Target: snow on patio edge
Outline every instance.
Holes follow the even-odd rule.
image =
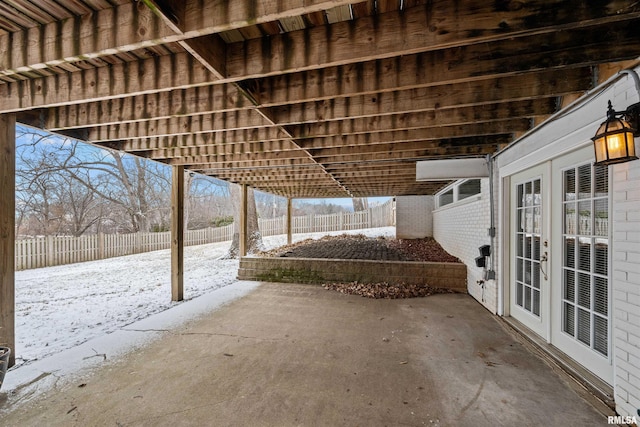
[[[113,333],[135,322],[185,302],[171,302],[170,264],[170,250],[158,251],[96,261],[16,272],[16,366],[10,370],[5,381],[4,389],[21,365],[29,364],[86,342],[93,338]],[[237,282],[238,260],[220,259],[227,253],[230,242],[223,242],[185,248],[184,297],[188,301]],[[326,235],[363,234],[369,237],[395,237],[395,227],[380,228],[324,233],[294,234],[294,242],[312,238],[317,239]],[[265,250],[273,249],[286,244],[286,235],[264,237]]]

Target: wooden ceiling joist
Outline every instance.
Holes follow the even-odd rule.
[[[0,8],[0,113],[15,113],[19,122],[112,149],[120,150],[289,197],[321,197],[432,194],[447,183],[415,182],[415,163],[420,159],[483,157],[500,149],[596,84],[600,64],[640,59],[640,5],[634,0],[604,0],[595,7],[580,0],[541,0],[533,2],[498,2],[433,0],[280,0],[276,1],[162,0],[129,1],[21,0]]]

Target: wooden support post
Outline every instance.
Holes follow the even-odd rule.
[[[0,346],[5,346],[11,348],[11,353],[9,361],[9,367],[15,364],[15,241],[15,134],[16,119],[14,114],[0,115]]]
[[[240,216],[239,239],[239,256],[241,257],[247,255],[247,238],[248,222],[247,218],[248,212],[248,188],[246,184],[241,184],[241,197]]]
[[[292,244],[292,199],[288,197],[287,202],[286,224],[287,232],[287,244],[290,245]]]
[[[172,167],[172,183],[171,210],[172,214],[171,219],[171,272],[172,294],[172,301],[183,301],[183,283],[184,261],[184,166],[180,165]]]

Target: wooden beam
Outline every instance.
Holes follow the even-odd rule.
[[[480,0],[469,0],[462,2],[452,2],[448,0],[436,0],[425,6],[419,6],[403,11],[397,11],[324,26],[319,26],[273,36],[268,39],[247,40],[229,46],[226,64],[228,77],[243,79],[322,68],[431,51],[457,48],[470,45],[479,45],[517,38],[537,37],[564,30],[571,30],[615,24],[640,18],[640,12],[635,9],[633,0],[627,0],[625,13],[620,13],[620,5],[611,3],[610,8],[587,8],[582,1],[548,1],[538,4],[529,3],[520,8],[507,9],[493,3]],[[548,14],[550,10],[556,13],[552,18]],[[550,19],[541,19],[541,15]]]
[[[321,100],[286,98],[276,94],[276,99],[286,104],[272,102],[268,99],[261,99],[260,107],[277,107],[270,112],[278,123],[300,123],[316,119],[320,120],[363,117],[373,115],[462,106],[474,106],[488,103],[513,101],[584,92],[591,87],[593,77],[590,67],[565,70],[554,70],[439,86],[419,87],[393,92],[383,92],[368,94],[356,94],[348,97],[336,93],[334,98]],[[66,105],[43,112],[26,124],[54,131],[67,129],[127,124],[133,122],[212,114],[254,108],[254,104],[250,102],[231,85],[209,85],[166,92],[162,92],[83,104]]]
[[[179,164],[208,163],[227,163],[240,164],[261,161],[269,161],[273,160],[282,161],[295,161],[303,163],[309,163],[312,161],[308,153],[301,149],[277,152],[257,153],[208,154],[202,152],[206,151],[198,152],[199,150],[193,149],[191,153],[182,153],[178,154],[174,157],[168,157],[167,154],[171,154],[169,149],[165,150],[159,150],[148,153],[144,153],[145,157],[157,160],[167,160],[172,164]]]
[[[290,147],[291,143],[283,132],[276,127],[260,127],[262,128],[247,129],[232,131],[220,131],[188,135],[176,135],[164,137],[158,137],[124,140],[126,141],[105,141],[104,145],[110,148],[129,152],[142,151],[149,151],[168,147],[183,148],[210,146],[243,145],[245,150],[249,152],[256,150],[271,151],[276,151]],[[253,147],[253,143],[258,144]]]
[[[443,142],[441,143],[425,143],[415,142],[395,144],[390,144],[383,149],[375,150],[375,148],[379,146],[373,145],[362,151],[357,150],[337,149],[322,150],[318,153],[313,153],[313,158],[320,163],[327,164],[338,162],[353,161],[365,161],[368,159],[398,159],[413,158],[425,156],[442,156],[465,155],[483,153],[489,150],[494,149],[501,144],[505,144],[511,141],[511,136],[499,135],[493,135],[489,137],[475,138],[470,138],[460,141],[458,146],[452,143]]]
[[[5,346],[11,349],[11,353],[9,361],[9,367],[15,365],[15,266],[15,149],[16,142],[15,123],[15,115],[3,113],[0,117],[0,346]]]
[[[282,19],[304,15],[326,10],[335,7],[357,3],[363,0],[285,0],[257,2],[253,0],[229,1],[205,0],[187,0],[185,6],[185,17],[184,30],[186,34],[196,33],[198,34],[219,32],[258,24],[269,23]]]
[[[606,28],[612,39],[608,41],[601,38],[601,32],[580,31],[562,32],[533,38],[476,45],[370,61],[342,66],[326,67],[321,70],[290,73],[261,78],[255,85],[254,91],[260,103],[281,105],[293,100],[320,100],[343,96],[351,96],[457,83],[465,83],[480,80],[553,70],[563,71],[626,59],[636,59],[640,53],[639,27],[617,25]],[[628,46],[628,50],[623,49],[621,45]]]
[[[507,121],[501,122],[492,129],[493,123],[484,123],[479,125],[450,126],[427,128],[422,128],[357,134],[340,136],[319,137],[306,139],[300,139],[300,146],[313,155],[325,153],[358,153],[401,149],[411,147],[441,147],[452,141],[471,141],[474,137],[482,139],[494,135],[510,135],[518,131],[524,131],[530,129],[530,123],[528,119],[515,119],[511,124]]]
[[[263,173],[255,174],[231,171],[231,170],[227,173],[217,175],[236,182],[246,182],[250,181],[254,183],[271,182],[287,182],[301,180],[308,180],[321,181],[327,178],[327,173],[306,173],[302,172],[296,175],[290,173],[274,175],[267,175]]]
[[[172,166],[171,214],[171,267],[172,301],[182,301],[184,297],[183,282],[184,284],[184,166]]]
[[[348,172],[350,171],[334,171],[333,173],[339,181],[344,181],[355,178],[360,178],[370,180],[374,178],[385,179],[390,177],[408,179],[415,179],[416,174],[415,172],[415,168],[411,169],[405,170],[394,170],[372,171]]]
[[[138,62],[115,64],[108,67],[102,67],[22,81],[0,84],[0,112],[13,112],[38,107],[53,107],[86,102],[92,102],[204,85],[208,85],[216,79],[212,74],[188,53],[180,53],[173,55],[167,55],[142,60]]]
[[[196,166],[189,169],[233,169],[237,168],[258,169],[264,167],[277,167],[300,166],[315,167],[319,168],[319,165],[310,158],[299,158],[260,160],[241,160],[221,162],[215,162],[205,156],[187,156],[180,158],[169,159],[166,163],[174,165]]]
[[[235,87],[228,85],[207,85],[181,89],[80,104],[64,105],[49,110],[38,119],[43,121],[36,126],[52,131],[59,131],[65,129],[115,125],[141,121],[168,119],[174,117],[189,116],[233,111],[254,107],[244,96],[239,95]]]
[[[545,34],[530,38],[524,37],[484,44],[478,44],[434,51],[418,55],[408,55],[337,67],[327,67],[329,63],[323,63],[324,69],[291,78],[288,90],[304,94],[319,88],[318,96],[322,97],[322,90],[345,93],[373,91],[380,92],[386,87],[395,90],[405,88],[405,80],[414,88],[416,80],[422,80],[424,86],[436,82],[440,84],[483,79],[491,76],[514,75],[547,69],[582,67],[607,62],[634,59],[640,54],[640,29],[636,21],[609,23],[606,27],[608,38],[602,38],[602,28],[592,28]],[[0,85],[0,113],[83,102],[117,98],[134,95],[209,84],[217,78],[186,52],[138,61],[134,63],[119,64],[87,70]],[[419,60],[415,74],[406,71],[398,72],[399,66],[407,57],[409,62]],[[266,69],[259,77],[280,73],[297,73],[300,68]],[[254,99],[260,104],[263,81],[250,91]],[[223,83],[247,79],[247,74],[217,81]],[[246,89],[252,85],[249,81],[241,84]],[[548,46],[554,46],[551,52]]]
[[[223,130],[227,132],[237,130],[245,130],[250,131],[256,128],[265,127],[274,127],[273,123],[267,120],[255,110],[240,110],[229,112],[213,114],[180,117],[158,120],[153,120],[97,127],[89,130],[87,138],[91,142],[103,142],[117,140],[128,140],[139,138],[157,137],[203,133],[211,133],[215,130]]]
[[[464,156],[477,156],[495,153],[500,145],[508,139],[503,139],[497,138],[494,143],[486,141],[484,143],[476,145],[452,146],[443,145],[443,147],[429,148],[422,150],[412,150],[404,152],[400,151],[364,153],[360,154],[344,155],[314,156],[314,159],[324,166],[335,164],[360,164],[381,161],[386,162],[394,160],[414,160],[412,161],[442,158],[448,158]]]
[[[554,70],[527,74],[519,76],[509,76],[492,79],[408,89],[390,92],[382,92],[364,95],[358,95],[347,97],[343,95],[330,99],[308,102],[287,104],[269,109],[276,123],[285,124],[313,123],[317,121],[350,119],[404,113],[411,113],[465,107],[481,107],[486,104],[521,101],[559,96],[575,93],[581,93],[589,89],[593,83],[591,68],[579,68],[568,70]]]
[[[212,176],[217,176],[220,174],[230,174],[234,176],[237,174],[241,176],[260,174],[266,174],[278,172],[288,172],[296,174],[301,173],[325,173],[321,167],[316,163],[298,163],[292,164],[288,163],[278,163],[270,165],[255,165],[247,167],[240,167],[238,166],[231,168],[224,165],[192,164],[188,169]]]
[[[187,49],[213,63],[219,50],[211,50],[212,38],[197,39],[220,32],[273,21],[300,14],[302,10],[319,11],[341,4],[353,3],[359,0],[328,1],[324,0],[292,0],[273,2],[261,2],[257,8],[255,2],[250,0],[223,2],[217,0],[163,1],[146,1],[127,3],[114,7],[32,28],[24,31],[0,35],[0,46],[7,46],[0,50],[1,75],[12,77],[21,74],[31,75],[49,67],[56,67],[173,42],[188,41]],[[224,69],[218,63],[216,69]]]
[[[556,110],[556,97],[512,102],[485,104],[481,109],[471,106],[405,113],[390,113],[385,115],[352,119],[342,121],[334,120],[326,121],[316,120],[310,123],[301,125],[279,122],[276,127],[272,122],[254,110],[247,110],[201,116],[176,118],[98,127],[90,130],[87,135],[89,142],[96,143],[123,140],[133,147],[135,138],[170,137],[176,136],[194,139],[193,134],[206,134],[210,137],[217,137],[215,129],[226,129],[225,132],[244,130],[254,139],[268,132],[272,135],[283,136],[285,140],[293,139],[290,149],[296,148],[296,139],[329,136],[341,136],[352,134],[423,128],[468,125],[477,126],[481,123],[505,120],[516,120],[533,116],[547,116]],[[264,127],[277,129],[261,132],[256,130]],[[278,126],[286,126],[288,133],[278,130]],[[211,143],[198,143],[197,146],[212,145]],[[443,131],[433,130],[440,135]],[[230,141],[224,141],[226,146]]]
[[[416,129],[430,127],[461,125],[474,125],[480,122],[492,122],[515,119],[528,118],[534,116],[543,116],[553,113],[557,108],[555,98],[542,99],[504,103],[489,104],[480,109],[472,107],[464,107],[453,109],[429,111],[420,113],[411,113],[376,117],[368,119],[360,119],[320,122],[313,124],[297,125],[288,127],[289,131],[297,138],[312,138],[322,136],[341,135],[399,130]]]
[[[98,58],[117,53],[146,48],[155,45],[174,41],[178,39],[173,31],[165,26],[143,2],[130,2],[115,7],[38,26],[19,32],[0,34],[0,60],[1,68],[0,75],[13,76],[20,74],[36,74],[44,69]]]
[[[386,144],[433,141],[437,140],[512,133],[520,131],[526,131],[530,129],[530,119],[523,118],[503,121],[472,124],[418,128],[354,134],[309,137],[297,139],[297,144],[302,148],[308,150],[339,148],[347,147],[356,148],[362,146],[372,146],[380,144]]]
[[[303,158],[308,157],[307,152],[300,149],[289,141],[282,141],[284,144],[263,143],[265,144],[258,143],[219,145],[208,145],[184,148],[170,148],[136,152],[137,155],[159,160],[184,157],[189,156],[198,156],[207,157],[212,161],[227,161],[240,160],[263,159]],[[262,151],[258,148],[261,146],[269,147],[274,146],[274,149],[267,149]]]
[[[376,172],[376,173],[393,170],[408,171],[412,171],[415,175],[415,162],[404,162],[396,160],[382,163],[368,163],[350,164],[352,163],[344,164],[336,164],[328,165],[324,168],[330,173],[355,172],[359,173],[366,172]]]
[[[106,141],[100,145],[109,148],[133,153],[143,151],[150,152],[167,148],[175,152],[184,149],[184,153],[190,153],[189,149],[198,147],[204,153],[265,153],[292,150],[297,146],[306,149],[365,146],[395,142],[426,141],[448,138],[455,138],[501,134],[512,132],[523,132],[530,129],[530,119],[512,119],[495,122],[448,126],[443,126],[343,135],[318,136],[306,138],[296,138],[294,146],[289,139],[284,139],[284,134],[275,127],[259,128],[175,136],[166,137],[133,139],[122,141]],[[214,147],[216,151],[206,151],[207,147]]]

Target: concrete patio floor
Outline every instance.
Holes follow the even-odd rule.
[[[606,425],[607,408],[549,366],[512,335],[501,322],[466,294],[445,294],[406,300],[373,300],[326,291],[321,286],[265,283],[245,296],[205,316],[160,334],[160,338],[118,360],[111,360],[13,408],[7,408],[11,398],[3,402],[2,426],[351,426],[493,426]]]

